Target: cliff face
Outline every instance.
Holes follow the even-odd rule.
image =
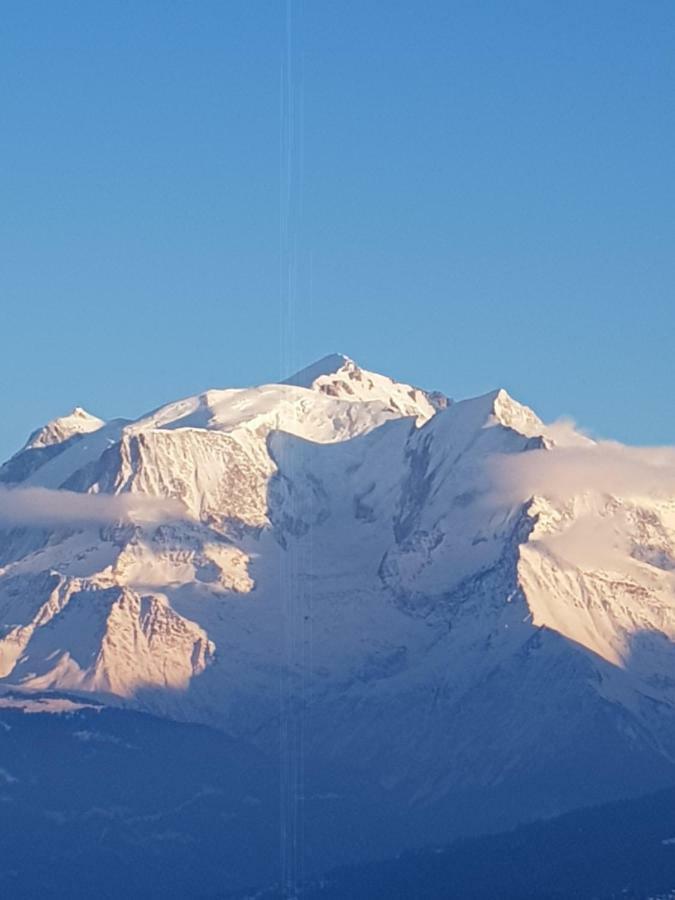
[[[0,546],[0,675],[5,686],[28,691],[67,691],[181,720],[211,724],[266,751],[300,752],[317,785],[348,771],[403,799],[420,821],[420,835],[433,835],[464,802],[472,811],[463,825],[475,829],[649,789],[674,778],[675,494],[669,462],[595,444],[570,428],[549,427],[502,391],[456,403],[363,370],[344,357],[330,357],[278,386],[209,392],[164,407],[134,422],[103,423],[85,414],[76,416],[79,431],[50,424],[0,471],[3,483]],[[504,796],[500,823],[475,797]]]

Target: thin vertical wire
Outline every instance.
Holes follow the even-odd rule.
[[[279,598],[282,621],[282,651],[280,663],[280,859],[282,895],[289,900],[297,896],[299,880],[302,876],[303,834],[302,816],[304,772],[303,747],[304,729],[303,602],[297,538],[288,533],[280,550]],[[280,183],[280,367],[283,378],[296,368],[297,299],[302,209],[302,91],[295,64],[297,52],[294,42],[296,17],[292,0],[286,0],[285,41],[281,78]],[[280,486],[290,520],[297,521],[299,511],[295,492],[291,486],[300,470],[294,438],[281,438],[278,459]],[[290,410],[297,416],[297,410],[294,403]]]

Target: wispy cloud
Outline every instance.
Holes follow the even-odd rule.
[[[537,496],[565,504],[584,494],[583,502],[576,504],[574,517],[560,522],[538,533],[535,543],[541,543],[558,558],[577,566],[625,571],[635,541],[640,539],[626,507],[604,502],[606,496],[635,501],[675,497],[675,447],[644,448],[632,447],[609,441],[577,440],[578,432],[567,422],[555,427],[547,429],[547,436],[568,445],[493,456],[488,463],[488,482],[491,486],[485,498],[489,503],[516,504]]]
[[[539,495],[564,499],[586,491],[629,497],[644,496],[675,496],[675,448],[635,448],[612,442],[604,441],[583,446],[555,447],[549,450],[533,450],[518,454],[495,456],[491,461],[491,479],[497,492],[506,499],[513,502],[522,501],[533,495]]]
[[[82,493],[33,487],[21,488],[10,488],[0,487],[0,524],[4,526],[98,524],[107,524],[115,522],[154,523],[185,518],[187,514],[184,506],[179,501],[130,493],[115,495]]]

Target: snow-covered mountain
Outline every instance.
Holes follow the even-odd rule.
[[[305,777],[340,794],[343,772],[365,779],[405,804],[410,834],[399,845],[508,823],[675,782],[675,467],[669,451],[641,451],[592,441],[565,423],[549,426],[502,390],[457,402],[364,370],[346,357],[330,356],[281,383],[246,389],[214,390],[161,407],[139,419],[103,422],[79,409],[37,431],[0,472],[0,675],[6,688],[85,695],[175,719],[214,726],[265,751],[279,746],[280,730],[303,757]]]

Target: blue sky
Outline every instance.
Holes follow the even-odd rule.
[[[365,366],[460,398],[502,385],[549,420],[566,413],[597,434],[637,443],[675,443],[675,301],[675,7],[672,2],[467,0],[294,2],[294,234],[297,253],[292,342],[286,339],[280,295],[280,108],[286,20],[285,2],[109,0],[98,2],[4,0],[0,33],[0,384],[3,408],[0,456],[13,452],[32,428],[78,404],[103,417],[128,416],[205,388],[265,382],[334,350],[346,353]]]

